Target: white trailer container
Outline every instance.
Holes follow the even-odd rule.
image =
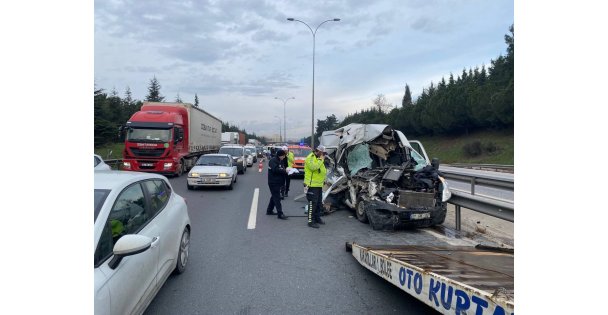
[[[239,133],[237,132],[223,132],[221,136],[221,143],[224,144],[238,144],[239,140]]]
[[[221,132],[222,124],[221,120],[201,109],[188,103],[181,103],[188,111],[190,136],[189,139],[189,151],[191,155],[200,155],[200,153],[213,153],[218,151],[221,144]]]

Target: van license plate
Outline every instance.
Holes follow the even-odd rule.
[[[430,218],[430,213],[414,213],[410,215],[410,219],[412,220],[416,220]]]
[[[152,167],[153,165],[153,163],[141,163],[141,166],[148,167]]]

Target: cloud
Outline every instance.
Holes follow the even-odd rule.
[[[267,30],[260,30],[262,31],[258,31],[252,36],[252,40],[257,41],[255,42],[272,41],[285,41],[289,39],[290,37],[289,35],[280,33],[278,32]]]
[[[453,23],[446,21],[442,21],[435,18],[435,19],[424,16],[416,19],[410,24],[412,29],[424,32],[433,33],[445,33],[450,31],[453,27]]]

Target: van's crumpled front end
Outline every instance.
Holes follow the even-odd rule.
[[[360,221],[370,223],[374,229],[389,229],[426,227],[443,223],[445,219],[447,201],[451,195],[447,184],[438,169],[438,163],[431,164],[413,149],[403,134],[387,125],[374,125],[352,124],[330,132],[324,132],[320,143],[329,148],[329,159],[327,184],[332,185],[325,190],[324,201],[333,207],[338,207],[344,204],[353,209]]]

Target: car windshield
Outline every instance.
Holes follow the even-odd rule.
[[[224,154],[228,154],[232,156],[240,157],[243,156],[243,150],[242,148],[234,147],[221,147],[218,153]]]
[[[246,153],[249,154],[253,154],[251,155],[255,154],[255,148],[245,148]]]
[[[94,220],[95,222],[97,218],[103,204],[110,192],[110,190],[95,189],[94,192]]]
[[[289,150],[294,153],[294,157],[304,157],[308,156],[309,153],[310,155],[311,149],[305,148],[290,148]]]
[[[133,128],[129,128],[127,135],[127,140],[131,141],[152,142],[169,142],[171,135],[171,129],[149,129]]]
[[[197,162],[196,165],[203,166],[231,166],[232,164],[230,158],[223,156],[201,156]]]

